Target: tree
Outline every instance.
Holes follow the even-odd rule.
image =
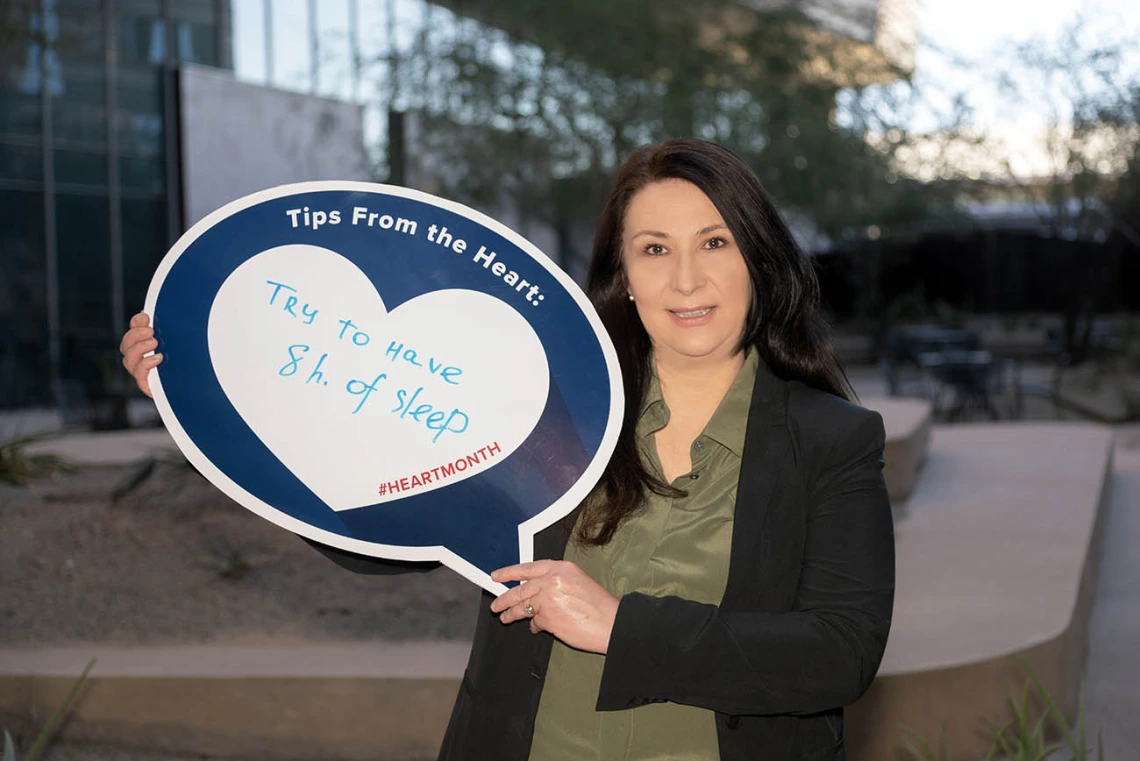
[[[1005,167],[1009,184],[1041,209],[1041,222],[1054,239],[1064,296],[1062,346],[1075,364],[1084,361],[1092,347],[1094,318],[1101,306],[1119,302],[1112,290],[1118,288],[1119,260],[1125,251],[1140,246],[1134,207],[1129,205],[1135,191],[1140,117],[1139,82],[1125,71],[1122,41],[1095,37],[1079,16],[1054,40],[1035,38],[1015,47],[1000,77],[1001,90],[1013,103],[1042,112],[1046,120],[1039,144],[1047,165],[1042,175],[1028,177],[1007,161]],[[1093,241],[1094,246],[1066,245],[1066,241]]]
[[[902,141],[867,142],[865,122],[841,123],[836,99],[846,84],[860,80],[851,60],[820,65],[832,53],[812,22],[793,8],[760,13],[728,0],[584,0],[570,5],[524,0],[507,5],[476,0],[450,0],[460,13],[473,13],[495,28],[436,9],[427,11],[413,46],[399,62],[400,108],[418,112],[425,129],[420,142],[438,164],[436,191],[477,204],[510,203],[557,229],[592,222],[613,172],[636,145],[686,134],[714,140],[737,152],[756,169],[775,198],[832,238],[885,221],[918,219],[929,212],[930,188],[897,174],[890,156]]]

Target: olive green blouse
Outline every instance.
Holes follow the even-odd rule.
[[[749,351],[742,369],[691,450],[692,470],[672,482],[688,495],[676,498],[649,493],[643,508],[621,525],[610,543],[601,547],[586,547],[571,540],[564,554],[617,598],[634,591],[655,596],[674,596],[709,604],[719,604],[726,588],[736,493],[747,420],[758,361],[755,351]],[[530,761],[659,761],[702,761],[720,758],[713,711],[669,702],[653,703],[629,710],[598,712],[595,708],[606,656],[573,649],[555,639],[536,719]],[[667,424],[670,415],[655,375],[647,391],[635,431],[643,461],[652,473],[664,478],[653,435]]]

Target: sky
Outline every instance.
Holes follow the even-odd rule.
[[[1098,39],[1132,40],[1125,66],[1132,72],[1140,71],[1140,5],[1134,0],[919,0],[919,33],[922,40],[916,56],[916,79],[920,81],[944,83],[950,90],[970,93],[975,124],[1006,143],[1016,165],[1029,175],[1042,166],[1041,135],[1048,121],[1043,104],[1036,110],[1032,104],[1014,104],[997,92],[992,76],[987,76],[986,62],[1002,56],[1017,44],[1031,40],[1056,38],[1079,16],[1084,20],[1091,36]],[[982,64],[981,72],[966,75],[946,64],[947,55]]]
[[[1140,27],[1140,13],[1134,0],[995,0],[919,0],[920,33],[941,45],[970,56],[983,56],[1000,44],[1024,40],[1034,35],[1054,33],[1079,12],[1098,25],[1110,24],[1124,31],[1130,30],[1134,38]]]

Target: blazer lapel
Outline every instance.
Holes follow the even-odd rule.
[[[791,437],[786,422],[786,383],[775,377],[762,357],[758,367],[750,406],[735,508],[728,581],[722,603],[730,606],[742,594],[756,594],[756,589],[749,590],[760,565],[767,565],[773,559],[765,556],[763,533],[774,491],[782,476],[794,471]]]
[[[533,552],[535,560],[544,559],[563,559],[570,532],[564,526],[574,526],[582,508],[580,504],[567,516],[537,533],[534,538]]]

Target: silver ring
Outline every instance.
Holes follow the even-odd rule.
[[[536,612],[531,603],[527,601],[522,609],[527,617],[533,617]]]

